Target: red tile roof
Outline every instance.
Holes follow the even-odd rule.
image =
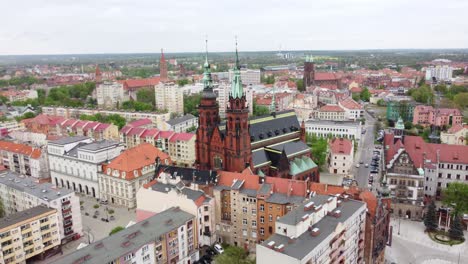
[[[352,141],[347,139],[341,138],[334,138],[329,144],[330,149],[332,154],[341,154],[350,155],[352,150],[353,145]]]
[[[175,133],[176,132],[170,131],[162,131],[159,133],[159,137],[162,138],[166,138],[168,139],[172,137]]]
[[[195,134],[193,133],[176,133],[170,138],[170,142],[183,141],[188,141],[195,137]]]
[[[322,106],[319,111],[322,112],[344,112],[345,110],[338,105],[334,105],[328,104],[329,105]]]
[[[260,186],[259,181],[259,176],[257,175],[253,175],[249,173],[246,172],[242,173],[231,172],[225,171],[219,171],[218,185],[225,186],[232,186],[236,179],[237,180],[244,180],[243,188],[250,189],[258,190],[259,186]]]
[[[22,122],[27,123],[35,123],[41,125],[54,125],[54,126],[64,120],[64,118],[59,116],[52,116],[44,114],[39,114],[39,115],[33,118],[26,119],[22,120]]]
[[[339,79],[335,73],[323,72],[316,72],[315,75],[314,79],[318,81],[333,80],[337,80]]]
[[[150,119],[146,118],[142,119],[139,119],[128,123],[127,126],[133,127],[137,127],[147,125],[151,125],[152,123],[152,121]]]
[[[32,147],[27,145],[14,143],[6,141],[0,141],[0,150],[6,151],[9,152],[16,153],[28,156],[32,158],[32,159],[36,159],[40,158],[41,154],[41,149],[36,149]]]
[[[455,125],[448,129],[448,133],[452,133],[450,134],[456,133],[460,131],[465,128],[466,129],[468,129],[468,125],[464,124],[466,125],[459,124],[455,124]]]
[[[295,180],[285,178],[271,177],[265,177],[265,181],[264,182],[269,184],[273,184],[272,190],[276,193],[287,194],[297,196],[301,196],[305,197],[307,194],[308,187],[308,183],[307,181]]]
[[[145,87],[152,86],[159,84],[160,80],[160,78],[158,77],[152,77],[154,78],[140,79],[131,79],[120,81],[118,82],[124,84],[124,88],[127,89],[132,89]]]
[[[363,108],[363,106],[358,103],[351,98],[349,97],[339,102],[341,106],[347,109],[355,110],[359,110]]]
[[[145,132],[142,133],[140,137],[144,138],[148,137],[152,137],[154,138],[158,135],[160,131],[158,129],[154,128],[152,129],[146,129]]]

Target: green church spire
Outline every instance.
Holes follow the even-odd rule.
[[[270,106],[270,113],[275,113],[276,111],[276,99],[275,92],[273,89],[272,100]]]
[[[208,40],[206,40],[205,60],[204,67],[203,79],[204,91],[211,92],[213,89],[213,83],[211,73],[210,65],[208,62],[208,51],[207,44]]]
[[[240,70],[240,66],[238,54],[237,43],[237,37],[236,39],[236,64],[234,70],[233,68],[234,75],[232,80],[231,89],[231,97],[234,98],[242,98],[243,94],[243,88],[241,78]]]

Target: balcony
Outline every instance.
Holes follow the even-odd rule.
[[[63,202],[62,203],[62,207],[66,206],[64,205],[69,205],[70,203],[70,201],[68,200]]]
[[[73,226],[73,222],[71,221],[65,223],[64,221],[64,228],[70,227]]]
[[[67,237],[74,234],[74,232],[71,228],[71,230],[63,232],[65,233],[63,234]]]
[[[203,234],[203,236],[211,237],[211,235],[212,235],[210,231],[204,231]]]

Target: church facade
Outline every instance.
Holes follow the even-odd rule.
[[[227,105],[225,121],[221,121],[219,114],[219,108],[213,88],[213,82],[211,76],[210,67],[207,58],[204,65],[203,89],[201,102],[198,108],[199,112],[199,123],[197,131],[196,148],[196,168],[204,170],[221,170],[233,172],[241,172],[248,168],[254,173],[263,176],[269,176],[316,181],[320,179],[317,165],[312,161],[310,149],[305,143],[305,123],[300,124],[293,110],[278,112],[274,111],[269,115],[249,119],[249,110],[241,79],[239,61],[236,48],[236,65],[233,71],[234,75]]]

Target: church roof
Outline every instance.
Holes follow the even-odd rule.
[[[288,142],[277,144],[270,146],[266,147],[267,149],[265,150],[270,151],[274,151],[281,152],[284,150],[285,152],[288,157],[299,154],[310,152],[310,149],[304,142],[300,141],[295,141],[291,142]]]
[[[307,156],[304,156],[300,158],[295,158],[290,164],[290,170],[289,174],[293,176],[304,172],[308,170],[310,170],[318,166],[311,160],[311,158]]]
[[[251,141],[252,143],[263,140],[268,139],[298,131],[300,130],[300,125],[294,110],[289,110],[285,111],[277,112],[275,116],[273,115],[267,115],[258,117],[250,120],[250,129]]]

